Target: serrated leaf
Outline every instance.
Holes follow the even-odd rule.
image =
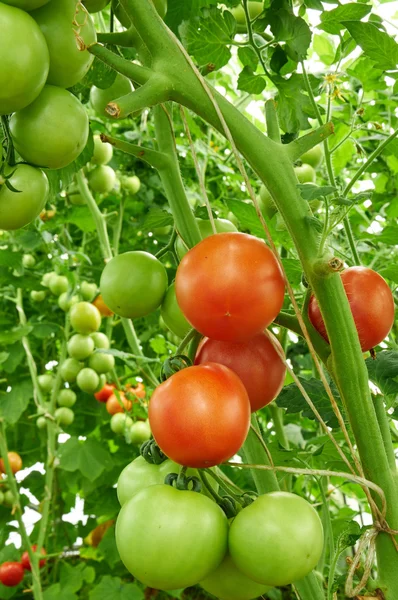
[[[361,536],[362,532],[360,527],[358,523],[354,521],[352,521],[347,529],[340,534],[336,540],[337,552],[339,554],[347,548],[354,546],[355,544]]]
[[[295,133],[303,130],[310,129],[309,117],[313,118],[315,116],[313,107],[308,96],[305,92],[305,87],[302,75],[296,73],[290,77],[288,81],[281,78],[274,82],[278,87],[277,103],[277,107],[280,124],[283,131],[287,133]],[[318,84],[311,86],[316,91]],[[310,78],[310,82],[314,84],[314,79]]]
[[[255,210],[254,206],[238,200],[230,199],[226,201],[229,209],[238,219],[242,229],[249,231],[251,234],[264,239],[265,238],[265,234]]]
[[[289,60],[283,48],[278,44],[274,49],[271,57],[270,64],[271,68],[274,72],[279,73],[283,67],[283,66],[287,64]]]
[[[295,16],[292,12],[282,8],[278,10],[271,8],[267,13],[267,15],[271,29],[276,41],[282,41],[286,42],[289,56],[295,60],[304,60],[311,42],[311,31],[307,23],[300,17]]]
[[[291,285],[295,287],[300,285],[302,278],[302,272],[303,270],[300,261],[296,259],[284,258],[282,260],[283,265],[287,278]]]
[[[318,186],[314,184],[308,183],[306,184],[301,184],[297,185],[298,190],[299,189],[301,196],[304,200],[309,201],[316,199],[321,198],[336,192],[338,190],[333,186]]]
[[[15,424],[19,419],[27,407],[31,398],[33,398],[33,387],[30,379],[14,384],[11,390],[5,394],[0,396],[0,415],[10,424]]]
[[[213,6],[217,6],[219,0],[172,0],[174,1],[169,3],[167,13],[165,20],[166,24],[177,34],[181,23],[185,21],[189,21],[197,16],[202,8]]]
[[[89,594],[89,600],[102,600],[106,599],[119,600],[144,600],[144,592],[135,584],[126,584],[118,577],[112,577],[107,575],[102,577],[98,585],[91,590]]]
[[[83,571],[85,567],[83,563],[79,564],[76,566],[69,565],[67,562],[63,562],[61,567],[60,574],[60,582],[62,589],[73,593],[79,591],[83,585]]]
[[[163,355],[167,354],[167,347],[165,338],[161,335],[157,335],[157,336],[151,339],[150,344],[151,349],[158,355]]]
[[[95,222],[89,209],[87,206],[75,206],[66,214],[65,219],[66,221],[75,225],[82,231],[85,233],[89,233],[95,231],[96,227]]]
[[[323,223],[317,218],[313,216],[306,216],[305,219],[307,223],[319,233],[323,232]]]
[[[249,67],[254,71],[257,67],[259,60],[257,54],[251,46],[246,46],[244,47],[239,47],[238,52],[238,57],[242,64]]]
[[[369,22],[344,21],[344,25],[348,30],[356,42],[362,49],[365,55],[374,61],[376,68],[384,70],[396,70],[398,62],[398,44],[391,36],[384,32],[379,30],[377,26]]]
[[[320,19],[321,22],[319,28],[329,33],[338,35],[340,31],[344,26],[341,21],[359,21],[371,11],[372,7],[371,5],[356,3],[348,3],[350,4],[341,5],[330,11],[325,11],[321,14]]]
[[[150,231],[156,228],[171,225],[174,223],[172,215],[168,212],[158,207],[151,209],[145,218],[144,222],[142,227],[143,231]]]
[[[32,333],[33,336],[39,339],[45,339],[54,334],[54,335],[59,332],[61,328],[59,324],[55,323],[45,322],[41,322],[39,323],[34,323]]]
[[[77,596],[72,592],[68,590],[64,590],[59,583],[55,583],[57,584],[52,585],[45,590],[43,594],[43,600],[77,600]]]
[[[98,478],[106,468],[107,468],[113,463],[110,455],[100,443],[91,438],[84,440],[79,440],[75,437],[71,437],[65,444],[61,445],[59,451],[60,468],[72,472],[79,470],[83,476],[92,481]]]
[[[259,94],[265,89],[266,85],[266,81],[263,75],[256,75],[253,71],[250,66],[245,66],[243,70],[240,73],[238,79],[238,89],[247,92],[251,94]]]
[[[10,330],[6,331],[0,333],[0,345],[9,345],[14,343],[29,335],[33,328],[31,325],[23,325],[15,327]]]
[[[369,358],[365,361],[368,370],[369,378],[374,384],[376,384],[383,394],[387,396],[396,396],[398,393],[398,351],[381,351],[383,352],[378,352],[375,359]]]
[[[328,396],[321,381],[314,378],[307,380],[299,378],[302,385],[324,420],[332,428],[337,427],[338,423],[337,419],[334,413]],[[277,405],[287,409],[287,413],[295,414],[300,413],[312,420],[316,420],[315,416],[295,382],[283,388],[276,401]],[[339,405],[341,404],[336,386],[332,382],[330,386],[332,390],[333,394]]]

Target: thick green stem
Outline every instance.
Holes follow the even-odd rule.
[[[96,43],[88,48],[89,52],[104,62],[118,72],[132,80],[134,82],[144,85],[153,75],[153,71],[145,67],[139,65],[121,57],[98,43]]]
[[[269,99],[265,105],[265,110],[267,129],[267,133],[269,138],[276,142],[281,142],[281,138],[279,125],[279,121],[277,117],[277,113],[275,109],[275,103],[273,99]]]
[[[285,432],[283,420],[284,413],[284,409],[278,407],[275,403],[270,403],[269,408],[274,427],[275,434],[280,445],[287,450],[290,448],[290,445]]]
[[[91,193],[82,170],[77,173],[76,178],[80,194],[83,196],[94,219],[105,262],[106,261],[112,258],[112,253],[106,228],[106,224],[102,214]]]
[[[254,431],[250,429],[245,443],[242,449],[242,452],[246,462],[252,464],[260,464],[271,465],[267,454]],[[254,481],[258,492],[261,494],[279,490],[279,485],[276,475],[273,471],[259,470],[256,469],[252,472]],[[251,422],[254,429],[260,434],[261,436],[256,416],[253,412]]]
[[[137,145],[109,136],[105,134],[101,134],[101,140],[110,144],[116,148],[122,151],[138,158],[146,162],[150,165],[159,170],[162,169],[167,169],[169,166],[169,157],[164,153]]]
[[[387,412],[384,403],[382,395],[373,395],[372,397],[377,417],[378,422],[384,443],[384,445],[387,456],[391,470],[395,473],[397,471],[395,454],[391,434],[390,424]]]
[[[137,39],[138,37],[135,28],[131,28],[120,32],[113,32],[97,33],[97,40],[99,43],[106,44],[116,45],[124,47],[132,47],[136,45],[138,40]]]
[[[294,583],[294,587],[299,596],[303,600],[324,600],[325,598],[324,592],[317,576],[313,571],[305,578],[299,581]]]

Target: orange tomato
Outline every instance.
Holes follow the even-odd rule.
[[[143,383],[139,382],[136,387],[134,387],[130,384],[126,384],[126,391],[137,396],[135,397],[141,399],[145,398],[146,394],[145,387]]]
[[[14,474],[22,469],[23,462],[19,454],[15,452],[9,452],[8,455],[8,459],[10,463],[11,469]],[[6,472],[5,465],[3,459],[0,459],[0,472],[4,473]]]
[[[103,299],[101,294],[99,294],[92,303],[98,309],[102,316],[108,317],[113,315],[114,314],[108,307],[105,303]]]
[[[125,397],[125,394],[121,391],[119,391],[120,403],[115,393],[111,395],[106,402],[106,408],[107,412],[111,415],[118,413],[122,413],[122,412],[131,410],[133,403]]]

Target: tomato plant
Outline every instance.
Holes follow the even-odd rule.
[[[112,101],[120,97],[127,95],[133,91],[133,87],[130,80],[120,74],[116,74],[116,77],[113,83],[105,89],[99,88],[95,86],[92,87],[90,93],[90,101],[93,108],[99,116],[111,118],[105,110],[107,105]]]
[[[25,551],[22,555],[21,560],[21,564],[24,570],[32,571],[29,555],[27,551]],[[42,568],[46,563],[46,559],[40,559],[39,562],[39,567]],[[45,549],[41,547],[40,553],[45,556],[47,554]],[[33,545],[32,547],[32,551],[35,552],[37,551],[37,545]]]
[[[90,356],[94,351],[95,346],[94,341],[90,336],[81,334],[74,334],[68,342],[68,353],[70,357],[75,359],[79,361],[84,360]]]
[[[45,205],[49,194],[49,185],[48,180],[44,172],[28,165],[21,164],[11,171],[9,181],[15,191],[13,191],[3,184],[0,188],[0,227],[4,230],[13,230],[21,228],[28,224],[38,216]]]

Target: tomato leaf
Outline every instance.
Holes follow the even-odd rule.
[[[328,396],[321,381],[314,378],[307,380],[299,378],[302,385],[324,420],[330,427],[334,428],[338,426],[337,418],[334,413]],[[277,405],[287,409],[287,413],[301,413],[306,417],[312,420],[317,420],[301,392],[295,383],[283,388],[276,401]],[[331,388],[334,396],[340,405],[341,404],[336,386],[332,383],[330,383]]]
[[[259,62],[258,56],[252,47],[239,47],[238,52],[238,57],[244,67],[246,66],[250,67],[253,71],[256,69]]]
[[[245,66],[239,75],[238,80],[238,89],[253,94],[259,94],[263,91],[266,86],[266,81],[263,75],[259,75],[255,74],[250,66]]]
[[[301,184],[297,185],[298,190],[299,189],[301,196],[304,200],[309,201],[320,198],[324,198],[326,196],[336,192],[338,190],[333,186],[318,186],[314,184],[309,183],[305,184]]]
[[[398,351],[383,351],[376,354],[376,359],[369,358],[365,360],[370,380],[377,385],[384,395],[396,397],[398,393]]]
[[[173,225],[174,221],[172,215],[168,212],[158,207],[153,207],[149,212],[145,218],[142,227],[143,231],[150,231],[159,227],[164,227],[169,225]]]
[[[77,600],[77,596],[72,592],[66,589],[63,589],[59,583],[56,583],[45,590],[43,594],[43,600]]]
[[[144,593],[136,584],[132,583],[126,584],[118,577],[112,577],[108,575],[102,577],[98,585],[91,590],[89,594],[89,600],[103,600],[107,598],[114,600],[142,600],[144,597]]]
[[[367,15],[371,11],[372,7],[371,5],[356,3],[348,3],[350,4],[341,5],[330,11],[326,11],[321,14],[320,19],[321,22],[319,28],[329,33],[338,35],[340,31],[344,28],[342,21],[358,21]]]
[[[311,32],[307,23],[300,17],[295,16],[293,13],[283,8],[276,10],[272,8],[267,12],[267,16],[271,29],[276,41],[282,41],[286,42],[287,52],[292,59],[297,61],[305,59],[309,47],[311,42]]]
[[[15,424],[19,419],[27,407],[31,398],[33,398],[33,388],[31,380],[24,380],[15,384],[14,384],[11,390],[4,395],[0,395],[0,414],[9,424]]]
[[[110,455],[100,443],[93,439],[89,438],[84,441],[79,440],[75,437],[71,437],[66,443],[61,446],[59,452],[60,468],[72,472],[79,470],[89,481],[93,481],[99,477],[105,469],[109,468],[112,463],[112,459]]]
[[[375,63],[376,68],[387,70],[395,70],[398,63],[398,43],[389,35],[381,30],[373,23],[367,22],[344,21],[344,25],[348,30],[354,39],[368,57],[372,59]]]

